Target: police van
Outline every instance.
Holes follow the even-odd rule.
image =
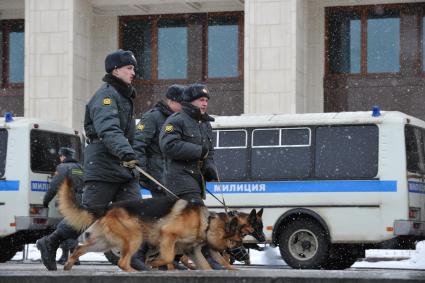
[[[247,212],[253,208],[264,208],[263,219],[267,241],[278,246],[282,257],[293,268],[326,268],[343,269],[352,265],[364,252],[365,248],[397,239],[409,242],[425,238],[425,122],[400,112],[382,112],[377,108],[372,112],[351,112],[283,115],[250,115],[218,117],[212,125],[214,130],[215,158],[221,181],[207,183],[207,189],[220,199],[222,194],[228,207]],[[205,203],[211,208],[218,209],[223,207],[209,194]]]
[[[81,155],[81,142],[79,134],[73,130],[46,120],[19,117],[13,118],[8,112],[4,118],[0,118],[0,243],[0,263],[11,259],[26,243],[33,243],[39,238],[49,233],[62,218],[55,207],[55,201],[50,202],[49,208],[43,207],[43,197],[49,186],[49,181],[59,161],[57,154],[58,149],[62,146],[70,147],[76,150],[78,160]]]

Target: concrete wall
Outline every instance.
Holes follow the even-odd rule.
[[[94,16],[91,31],[92,42],[91,51],[90,83],[90,89],[88,93],[89,98],[100,86],[102,77],[105,75],[104,60],[107,54],[113,51],[118,49],[118,36],[119,32],[118,21],[118,17],[114,16]]]

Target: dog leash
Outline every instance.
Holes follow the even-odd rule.
[[[222,204],[227,215],[228,211],[228,208],[225,202],[222,187],[221,189],[221,185],[218,186],[220,186],[220,190],[222,198],[222,201],[221,201],[211,192],[205,187],[205,190],[211,195],[220,203]],[[219,175],[215,167],[214,169],[217,176],[217,181],[220,185],[221,181]]]
[[[171,196],[177,200],[180,199],[177,195],[176,195],[170,190],[163,185],[152,176],[146,172],[146,171],[139,167],[136,164],[134,168],[145,176],[159,186],[167,193]]]

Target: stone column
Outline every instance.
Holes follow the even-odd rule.
[[[87,1],[81,0],[25,0],[25,57],[25,76],[24,115],[28,117],[46,118],[78,130],[82,130],[84,107],[89,89],[89,80],[90,36],[91,8]]]
[[[297,77],[301,76],[300,69],[303,69],[303,61],[296,63],[301,59],[297,54],[297,45],[304,44],[304,40],[297,40],[297,29],[303,26],[297,20],[298,14],[297,9],[302,8],[302,1],[292,0],[254,0],[245,2],[245,27],[244,94],[244,113],[296,113],[298,108],[303,104],[303,99],[297,102]],[[303,84],[298,85],[303,88]]]

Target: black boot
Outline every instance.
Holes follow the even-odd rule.
[[[65,248],[62,247],[62,254],[60,258],[58,259],[57,263],[63,265],[67,262],[69,253],[69,250]]]
[[[207,246],[203,246],[202,249],[202,253],[207,261],[211,267],[212,269],[217,270],[225,270],[225,267],[224,267],[218,263],[218,262],[213,259],[209,252],[209,250]]]
[[[59,245],[62,240],[62,238],[57,231],[54,231],[53,233],[38,240],[37,239],[36,245],[41,254],[41,259],[44,266],[50,271],[57,270],[56,261],[56,250],[58,249]]]
[[[146,253],[148,249],[149,248],[147,244],[142,244],[142,245],[136,253],[131,259],[131,267],[139,271],[143,271],[152,270],[147,266],[145,265]]]

